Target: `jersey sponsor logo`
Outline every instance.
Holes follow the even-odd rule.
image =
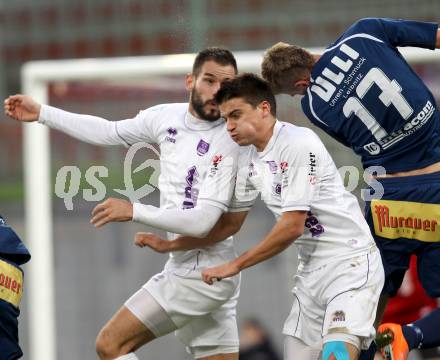
[[[309,165],[308,163],[309,169],[308,173],[309,179],[309,183],[313,185],[315,185],[317,181],[316,170],[317,163],[316,162],[316,156],[314,153],[310,152],[309,153]]]
[[[10,303],[17,307],[19,306],[22,296],[23,276],[22,272],[18,269],[10,264],[4,261],[0,260],[0,299]]]
[[[346,318],[345,317],[345,312],[341,310],[337,311],[335,311],[332,316],[332,322],[345,322]]]
[[[210,144],[201,139],[198,144],[197,147],[197,153],[199,156],[203,156],[204,155],[209,151],[210,145]]]
[[[380,139],[379,142],[383,149],[386,149],[390,147],[403,139],[408,136],[411,135],[424,126],[432,116],[435,110],[435,108],[432,103],[428,100],[420,112],[410,120],[404,124],[402,128]]]
[[[254,177],[256,174],[257,176],[257,174],[254,163],[250,163],[248,169],[248,178]]]
[[[325,231],[324,227],[320,224],[318,218],[310,211],[308,211],[307,216],[305,223],[305,227],[308,228],[313,237],[320,236]]]
[[[183,202],[183,209],[188,209],[196,207],[199,190],[193,187],[198,183],[199,174],[198,174],[196,166],[192,166],[188,171],[186,178],[186,181],[187,185],[185,188],[185,199]]]
[[[172,143],[175,143],[176,141],[175,136],[176,138],[177,133],[177,129],[173,128],[174,127],[169,127],[167,130],[168,136],[166,136],[165,140]]]
[[[371,208],[374,226],[375,234],[388,239],[396,239],[402,237],[427,242],[440,242],[440,227],[436,225],[440,222],[440,205],[436,204],[431,204],[390,200],[372,200],[371,204]]]

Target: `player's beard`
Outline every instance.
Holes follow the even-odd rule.
[[[220,117],[220,112],[218,109],[214,110],[206,111],[204,107],[210,102],[214,100],[212,99],[207,101],[203,101],[200,95],[196,90],[194,87],[191,92],[191,105],[194,110],[199,117],[204,120],[209,121],[215,121],[219,119]]]

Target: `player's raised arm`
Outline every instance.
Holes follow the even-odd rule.
[[[135,237],[135,244],[141,248],[147,246],[159,253],[164,253],[174,251],[184,251],[212,245],[225,239],[239,231],[249,211],[242,211],[240,212],[232,212],[224,213],[217,222],[206,237],[202,238],[187,236],[180,236],[174,240],[170,241],[162,238],[155,234],[151,233],[137,233]]]
[[[306,218],[307,211],[289,211],[283,213],[281,217],[266,237],[258,244],[232,261],[219,266],[207,269],[202,274],[203,279],[207,284],[212,284],[214,280],[218,280],[235,275],[244,269],[257,264],[270,258],[285,250],[289,246],[299,237],[304,233],[304,225]]]
[[[147,111],[141,111],[135,118],[117,121],[112,121],[96,116],[73,113],[54,107],[48,105],[40,104],[30,97],[25,95],[18,94],[8,97],[4,102],[4,110],[6,115],[18,121],[27,122],[32,122],[36,121],[49,127],[63,132],[79,140],[96,145],[122,145],[127,147],[137,142],[155,142],[155,136],[157,121],[153,121],[161,115],[160,111],[151,112]]]

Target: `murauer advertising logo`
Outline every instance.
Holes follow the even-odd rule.
[[[390,239],[396,239],[402,237],[428,242],[440,242],[440,205],[412,202],[388,200],[373,200],[371,203],[371,209],[373,217],[374,227],[376,235]]]

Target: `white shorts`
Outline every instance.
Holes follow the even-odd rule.
[[[375,336],[374,323],[379,298],[384,282],[384,270],[379,252],[375,246],[370,252],[356,257],[328,263],[317,269],[309,272],[298,272],[295,278],[293,291],[294,299],[292,309],[284,325],[283,333],[300,339],[311,348],[321,349],[324,336],[332,334],[333,340],[336,333],[354,335],[360,338],[361,349],[367,349]]]
[[[209,353],[217,347],[221,348],[225,346],[229,349],[235,349],[237,353],[239,343],[236,316],[236,307],[239,294],[240,275],[209,285],[203,282],[200,274],[205,267],[221,264],[236,257],[232,251],[213,254],[201,250],[196,259],[188,260],[183,263],[176,263],[171,259],[162,272],[152,277],[143,287],[157,302],[163,308],[177,328],[176,335],[185,345],[189,347],[189,351],[197,357],[194,348],[207,347]],[[134,313],[145,313],[146,309],[135,309]],[[148,323],[144,321],[148,328],[152,327]]]

